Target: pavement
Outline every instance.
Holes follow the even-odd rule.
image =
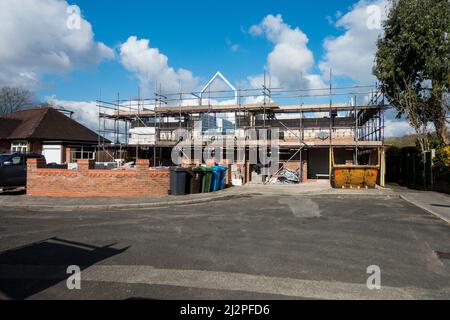
[[[402,199],[392,190],[333,190],[315,185],[315,192],[303,192],[284,186],[257,189],[235,188],[213,195],[225,198],[194,204],[185,204],[136,208],[124,208],[88,210],[80,207],[65,211],[0,206],[0,294],[15,299],[62,299],[66,300],[95,299],[117,300],[122,299],[450,299],[450,226],[445,222]],[[67,286],[67,268],[72,264],[81,268],[81,290],[69,290]],[[381,273],[381,290],[369,290],[366,284],[369,276],[367,268],[374,265],[379,266]]]
[[[397,186],[392,186],[393,190],[400,195],[401,198],[406,201],[445,221],[450,224],[450,195],[445,194],[436,192],[428,191],[417,191]]]
[[[353,190],[348,189],[344,190],[337,190],[330,187],[328,181],[321,181],[311,183],[296,185],[248,185],[240,187],[235,187],[212,193],[177,196],[153,197],[90,197],[81,198],[35,197],[27,196],[26,194],[16,193],[6,193],[0,194],[0,206],[4,208],[17,208],[37,211],[42,210],[67,211],[80,209],[87,210],[110,210],[128,208],[149,208],[165,206],[195,204],[206,203],[212,201],[243,198],[255,195],[300,195],[305,194],[325,195],[329,194],[342,195],[358,195],[365,196],[394,195],[389,189]]]

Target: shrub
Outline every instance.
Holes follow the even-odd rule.
[[[450,180],[450,146],[447,146],[437,150],[436,155],[434,162],[436,172],[436,176],[438,179],[441,178]]]

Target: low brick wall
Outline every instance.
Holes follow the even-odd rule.
[[[78,160],[78,170],[54,169],[45,168],[45,163],[39,159],[29,159],[27,162],[27,194],[31,196],[74,197],[127,197],[150,196],[164,196],[169,194],[170,180],[170,174],[169,170],[159,169],[154,170],[149,168],[150,164],[148,160],[138,160],[134,169],[118,170],[94,170],[95,164],[93,160]]]

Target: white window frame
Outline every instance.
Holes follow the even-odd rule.
[[[28,142],[26,141],[15,141],[11,142],[11,152],[14,153],[24,153],[28,152]]]
[[[70,158],[71,156],[70,162],[76,162],[76,160],[86,160],[84,159],[91,160],[95,160],[96,154],[96,152],[94,151],[85,151],[83,147],[81,147],[81,150],[74,150],[70,152]]]

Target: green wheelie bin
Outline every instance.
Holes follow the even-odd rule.
[[[209,193],[211,190],[211,183],[213,170],[211,167],[203,166],[202,166],[198,168],[201,170],[202,174],[202,182],[201,193]]]

